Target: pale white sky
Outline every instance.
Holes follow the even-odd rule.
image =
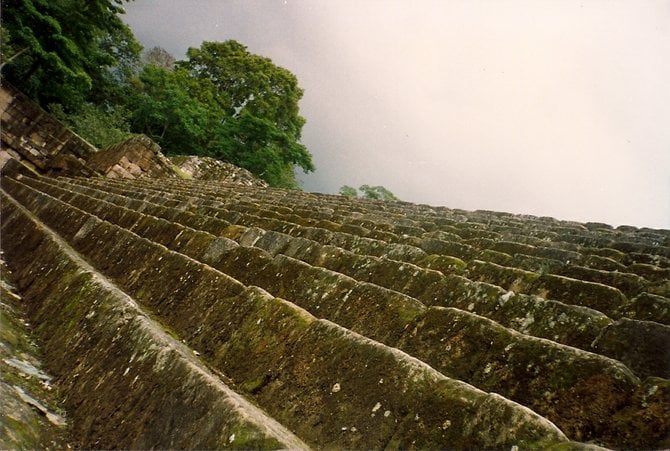
[[[307,119],[302,140],[314,156],[317,172],[302,177],[305,190],[336,193],[341,185],[384,185],[403,200],[472,210],[483,209],[551,216],[561,219],[670,228],[670,1],[620,0],[462,0],[363,0],[303,1],[140,0],[127,4],[125,19],[147,49],[158,44],[180,59],[188,47],[198,47],[203,40],[236,40],[294,73],[305,91],[300,112]]]

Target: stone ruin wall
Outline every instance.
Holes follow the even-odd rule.
[[[39,173],[50,175],[57,173],[79,173],[83,175],[91,175],[95,174],[86,165],[86,160],[97,151],[95,147],[69,129],[27,96],[3,80],[0,89],[0,122],[2,145],[0,152],[0,167],[4,166],[9,159],[13,158]]]
[[[136,136],[126,141],[111,146],[101,151],[69,129],[30,98],[4,81],[0,89],[0,99],[2,148],[0,152],[0,168],[4,167],[9,160],[13,158],[34,171],[43,175],[78,175],[89,176],[100,174],[114,178],[163,177],[177,177],[169,160],[162,155],[159,146],[146,136]]]
[[[170,161],[184,174],[185,178],[189,178],[208,181],[220,181],[223,183],[249,186],[268,187],[269,185],[264,181],[258,178],[249,171],[229,163],[209,157],[185,156],[179,156],[170,157]]]
[[[162,154],[160,146],[145,135],[134,136],[127,140],[100,150],[69,129],[27,96],[3,81],[0,87],[0,104],[1,126],[0,169],[3,173],[30,172],[26,167],[40,175],[55,176],[89,176],[101,175],[111,178],[190,178],[253,186],[267,187],[268,185],[248,171],[228,163],[207,157],[183,156],[168,158]]]
[[[169,160],[161,153],[160,146],[144,135],[139,135],[109,147],[92,155],[88,161],[88,165],[105,176],[111,178],[123,178],[132,179],[144,177],[161,178],[174,178],[178,176]]]

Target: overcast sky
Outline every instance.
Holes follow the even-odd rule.
[[[144,47],[162,46],[180,60],[188,47],[198,47],[203,40],[216,41],[234,39],[294,73],[305,93],[299,107],[306,120],[302,141],[313,155],[317,171],[302,178],[305,190],[336,193],[342,185],[383,185],[404,200],[471,210],[482,209],[551,216],[561,219],[670,228],[670,1],[607,0],[435,0],[230,1],[214,0],[137,0],[126,5],[126,20]]]

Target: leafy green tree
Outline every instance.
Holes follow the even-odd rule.
[[[17,50],[14,45],[14,44],[10,42],[10,35],[3,21],[0,25],[0,72],[5,65],[10,63],[28,50],[27,48]]]
[[[353,187],[347,185],[343,185],[339,190],[339,194],[346,197],[358,197],[358,191]]]
[[[206,105],[190,94],[189,87],[193,82],[184,70],[172,71],[148,64],[139,75],[137,91],[128,102],[128,106],[131,111],[130,119],[132,131],[145,134],[158,143],[166,154],[204,155],[211,156],[206,151],[210,137],[208,134],[214,130],[208,128],[209,118],[217,112],[208,110]]]
[[[245,111],[257,117],[270,120],[281,131],[294,140],[299,139],[305,120],[299,114],[298,103],[303,93],[294,75],[286,69],[277,66],[268,58],[249,53],[245,46],[233,40],[222,42],[203,42],[200,48],[189,48],[187,52],[188,59],[177,64],[189,70],[193,78],[210,80],[216,89],[216,99],[230,117]]]
[[[116,105],[124,105],[133,88],[133,83],[142,66],[140,58],[142,47],[137,41],[129,28],[122,23],[122,26],[111,30],[100,39],[100,50],[109,57],[110,66],[91,72],[92,86],[88,100],[94,103],[108,107]]]
[[[305,122],[304,118],[299,115],[298,103],[303,93],[294,75],[286,69],[276,66],[270,59],[249,53],[244,45],[231,40],[224,42],[203,42],[200,48],[190,48],[187,53],[189,59],[177,63],[178,67],[188,70],[192,78],[209,83],[214,92],[212,98],[224,113],[224,121],[232,121],[237,132],[236,137],[239,142],[251,141],[272,148],[272,153],[287,166],[297,165],[305,171],[313,171],[314,167],[309,152],[300,142],[302,128]],[[254,132],[262,131],[261,138],[242,135],[243,130]],[[250,118],[258,119],[254,126],[250,126]]]
[[[204,43],[200,49],[189,49],[189,60],[177,62],[173,70],[149,63],[139,74],[137,88],[129,103],[133,131],[145,133],[161,145],[166,153],[210,156],[227,161],[247,169],[274,186],[294,188],[298,187],[294,172],[296,166],[307,172],[314,169],[310,154],[299,140],[304,119],[298,115],[298,101],[302,93],[294,76],[286,70],[275,66],[269,59],[249,54],[244,46],[233,41],[222,43]],[[156,56],[163,57],[163,51],[150,51]]]
[[[363,197],[370,199],[375,199],[387,201],[393,201],[399,199],[390,191],[382,186],[375,186],[363,185],[358,188],[363,193]]]
[[[7,39],[3,46],[12,50],[14,54],[3,62],[2,76],[44,106],[53,103],[63,104],[66,111],[73,111],[98,90],[108,89],[110,80],[119,75],[111,72],[112,68],[123,66],[122,60],[132,61],[139,52],[140,47],[127,27],[120,18],[122,0],[1,0],[3,34],[7,33]]]
[[[221,128],[217,140],[210,145],[210,151],[214,152],[215,156],[247,169],[272,185],[290,188],[297,188],[292,169],[294,164],[303,166],[311,163],[309,156],[302,144],[291,141],[269,120],[256,117],[245,111],[236,117],[227,119]]]
[[[99,146],[109,145],[109,141],[127,136],[129,123],[132,131],[145,133],[160,144],[166,153],[212,156],[226,160],[250,170],[274,186],[297,187],[294,169],[297,165],[305,171],[314,171],[311,155],[300,141],[304,119],[299,115],[298,104],[303,92],[292,73],[273,64],[270,59],[249,53],[244,46],[234,41],[220,42],[204,42],[199,49],[190,48],[187,60],[176,63],[168,53],[157,47],[147,53],[148,64],[140,71],[140,47],[129,29],[119,18],[124,0],[0,0],[2,7],[2,76],[44,106],[48,106],[83,136]]]

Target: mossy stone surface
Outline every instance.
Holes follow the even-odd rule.
[[[643,293],[641,294],[619,308],[617,312],[620,315],[628,318],[646,321],[652,321],[670,326],[670,298],[660,296],[649,293]]]
[[[593,343],[593,348],[598,352],[621,361],[632,369],[642,378],[653,376],[670,379],[670,326],[661,324],[651,321],[639,321],[626,318],[622,318],[604,329],[600,335]]]
[[[7,185],[32,211],[60,233],[99,270],[139,301],[150,319],[162,322],[167,336],[187,343],[189,355],[204,357],[220,378],[301,432],[312,445],[327,440],[335,446],[410,447],[417,439],[427,447],[440,447],[448,440],[463,447],[579,448],[580,444],[551,436],[543,420],[554,420],[572,440],[589,440],[615,447],[638,443],[663,443],[658,433],[646,441],[630,428],[643,417],[652,423],[644,431],[667,431],[659,403],[662,383],[648,386],[607,354],[623,361],[641,375],[659,374],[654,358],[656,327],[629,329],[619,317],[662,321],[667,289],[665,246],[670,238],[664,231],[617,229],[539,218],[392,203],[360,202],[315,194],[194,183],[178,180],[158,184],[150,180],[132,181],[45,179]],[[81,318],[84,300],[102,296],[80,286],[88,283],[54,254],[44,255],[39,268],[31,267],[30,256],[15,254],[25,269],[16,273],[19,284],[37,293],[49,285],[73,300],[63,301],[62,329],[74,335],[58,345],[80,346],[89,323],[99,315],[113,318],[115,313],[96,304]],[[44,246],[27,220],[15,233],[27,250]],[[359,372],[371,375],[383,368],[395,377],[374,387],[358,384]],[[388,410],[384,399],[365,407],[370,391],[387,400],[389,387],[403,393]],[[465,383],[441,379],[447,374],[505,396],[475,395]],[[529,433],[507,418],[526,418],[518,424],[533,424],[547,435]],[[116,380],[109,370],[87,385],[87,389]],[[243,426],[226,439],[231,446],[249,436]],[[154,358],[152,368],[174,371],[162,358]],[[334,404],[327,403],[347,387],[354,390]],[[9,224],[14,213],[2,203],[2,214]],[[402,368],[421,366],[425,379]],[[611,418],[616,411],[616,428],[602,423],[601,418]],[[539,418],[510,399],[531,407],[545,417]],[[51,332],[46,315],[39,333]],[[468,421],[450,417],[449,406]],[[102,412],[113,423],[120,413]],[[333,373],[348,383],[326,380]],[[442,373],[433,374],[425,366],[427,362]],[[195,421],[200,411],[196,409],[186,423]],[[461,255],[432,254],[425,249]],[[350,418],[364,426],[347,425]],[[178,379],[189,390],[196,386]],[[92,421],[83,430],[99,427]],[[193,394],[198,403],[208,400]]]
[[[302,443],[286,431],[276,436],[259,421],[260,412],[227,389],[191,357],[176,340],[172,339],[138,310],[135,304],[43,230],[37,228],[35,232],[44,235],[39,245],[30,255],[32,263],[19,269],[24,277],[24,291],[30,315],[43,342],[48,364],[55,374],[72,416],[72,432],[82,447],[106,447],[117,446],[130,448],[171,447],[200,447],[205,448],[236,447],[235,438],[240,437],[239,448],[303,447]],[[3,233],[23,229],[33,221],[21,212],[12,223],[3,221]],[[10,240],[11,246],[3,246],[12,262],[24,251],[21,242]]]
[[[61,394],[53,384],[53,377],[45,372],[43,365],[43,355],[37,344],[26,317],[24,300],[14,291],[12,274],[4,261],[0,260],[0,411],[0,446],[4,449],[61,449],[71,445],[67,427],[67,418],[63,406]]]

